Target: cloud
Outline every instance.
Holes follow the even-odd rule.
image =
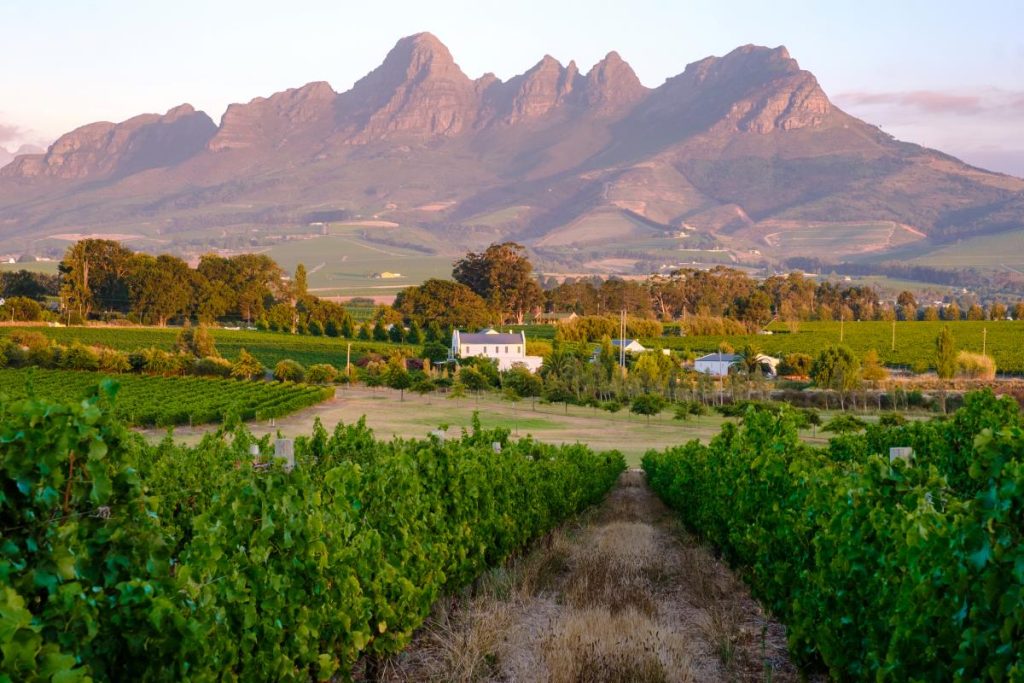
[[[20,140],[25,132],[20,127],[10,124],[0,123],[0,145],[5,145],[5,144]]]
[[[834,99],[842,105],[855,108],[873,107],[891,109],[907,109],[934,115],[951,115],[974,116],[983,114],[1002,116],[1024,116],[1024,91],[1011,91],[994,89],[954,91],[920,90],[906,91],[855,91],[838,94]]]

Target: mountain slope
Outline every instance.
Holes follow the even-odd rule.
[[[143,115],[119,124],[89,124],[58,139],[45,154],[21,156],[0,171],[0,244],[23,248],[53,233],[115,230],[201,243],[204,235],[265,234],[298,229],[316,216],[336,214],[393,221],[436,236],[435,250],[454,249],[494,239],[515,238],[565,257],[578,246],[598,251],[670,252],[679,229],[732,249],[775,248],[766,235],[811,226],[890,223],[899,227],[901,239],[944,240],[1024,226],[1024,180],[976,169],[942,153],[898,141],[835,107],[810,72],[803,70],[784,48],[743,46],[724,56],[699,60],[654,90],[643,86],[627,63],[614,51],[585,73],[547,56],[523,74],[503,82],[491,74],[470,80],[436,36],[419,34],[401,39],[378,67],[342,94],[322,81],[229,107],[218,125],[186,104],[163,115]]]

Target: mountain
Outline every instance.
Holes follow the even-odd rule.
[[[38,154],[45,152],[43,148],[30,144],[22,144],[13,152],[4,147],[0,146],[0,169],[12,161],[19,155]]]
[[[811,72],[802,69],[783,47],[742,46],[724,56],[702,59],[654,89],[643,86],[629,65],[614,51],[585,72],[546,56],[524,73],[504,81],[489,73],[471,80],[436,36],[422,33],[399,40],[380,65],[341,94],[323,81],[229,106],[218,125],[186,103],[162,115],[145,114],[120,123],[92,123],[60,137],[45,153],[24,155],[0,169],[0,246],[28,245],[58,233],[128,233],[200,247],[240,234],[251,241],[306,230],[308,223],[340,219],[401,226],[382,239],[448,254],[504,238],[526,242],[541,258],[560,263],[641,269],[680,257],[680,247],[739,260],[807,255],[880,254],[918,242],[932,243],[1024,227],[1024,180],[975,168],[945,154],[897,140],[834,106]]]

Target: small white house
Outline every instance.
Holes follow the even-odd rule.
[[[641,353],[647,351],[646,347],[642,346],[636,339],[612,339],[611,343],[614,349],[617,350],[623,347],[627,353]]]
[[[543,361],[542,356],[526,356],[526,345],[525,332],[511,333],[501,333],[493,329],[486,329],[477,333],[462,332],[456,329],[453,333],[450,354],[452,358],[463,358],[482,356],[495,360],[500,371],[508,370],[517,365],[522,365],[534,373],[540,368]]]
[[[732,368],[742,361],[741,355],[717,352],[697,358],[694,364],[694,370],[715,376],[727,376]],[[773,376],[777,374],[777,366],[781,360],[764,354],[759,354],[757,360],[765,373]]]
[[[728,376],[730,368],[740,361],[740,355],[716,352],[696,359],[694,363],[694,369],[698,372],[715,376]]]

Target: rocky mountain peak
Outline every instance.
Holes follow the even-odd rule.
[[[208,145],[211,152],[278,144],[298,128],[315,121],[333,121],[333,104],[338,95],[327,82],[318,81],[276,93],[267,98],[258,97],[245,104],[230,104],[222,117],[219,129]]]
[[[456,135],[475,119],[477,101],[475,84],[462,71],[454,61],[448,49],[431,33],[420,33],[400,39],[389,52],[381,65],[356,83],[353,88],[340,98],[341,117],[350,130],[349,142],[363,143],[398,135],[416,138]]]
[[[20,156],[0,171],[0,175],[7,177],[49,177],[67,180],[90,178],[119,177],[151,168],[176,164],[201,151],[218,129],[208,115],[185,104],[171,109],[165,115],[143,114],[119,123],[99,122],[81,127],[58,138],[45,153]]]
[[[640,100],[649,91],[642,84],[629,64],[623,60],[617,52],[611,51],[603,59],[593,66],[586,76],[585,92],[588,105],[599,107],[612,107]]]

